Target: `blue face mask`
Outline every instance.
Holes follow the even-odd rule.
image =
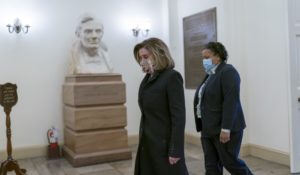
[[[205,70],[206,73],[210,74],[212,68],[215,67],[215,64],[212,63],[212,59],[210,58],[206,59],[203,59],[203,66]]]

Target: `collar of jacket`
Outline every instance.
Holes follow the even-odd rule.
[[[215,69],[215,73],[219,72],[226,64],[226,62],[222,61],[218,66],[216,70]]]
[[[156,70],[151,77],[150,74],[147,74],[146,77],[147,82],[145,83],[147,84],[154,81],[155,80],[160,76],[158,75],[160,75],[164,72],[170,68],[166,68],[168,69],[158,70]]]
[[[215,69],[215,73],[210,76],[213,76],[221,70],[226,64],[226,62],[222,61],[218,66],[216,70]],[[202,85],[207,79],[210,75],[208,74],[206,74],[200,85]]]
[[[156,71],[155,71],[152,76],[149,74],[148,81],[149,82],[153,81],[154,80],[159,76],[160,72]]]

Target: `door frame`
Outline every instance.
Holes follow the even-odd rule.
[[[289,117],[290,145],[290,169],[291,173],[300,173],[300,145],[299,147],[300,139],[300,126],[299,128],[300,120],[300,116],[298,116],[299,111],[300,107],[300,103],[297,102],[299,94],[297,93],[300,89],[297,90],[295,87],[297,86],[297,75],[300,71],[297,71],[297,66],[300,65],[295,58],[297,58],[297,43],[295,39],[296,35],[300,35],[300,26],[298,30],[295,26],[296,18],[296,0],[288,0],[288,15],[289,49],[289,66],[288,64],[289,72],[289,81],[290,79],[289,87],[290,85],[289,92],[290,90],[289,96],[289,100],[290,112]],[[299,61],[300,59],[300,52],[298,52]],[[300,25],[300,20],[298,24]]]

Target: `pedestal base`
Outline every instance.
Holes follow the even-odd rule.
[[[64,122],[65,126],[64,133],[64,142],[63,153],[65,158],[75,167],[118,160],[131,159],[131,151],[128,146],[128,136],[127,131],[125,128],[127,124],[126,115],[126,107],[124,104],[126,101],[126,87],[120,74],[86,74],[78,75],[67,76],[63,86],[64,116]]]
[[[7,160],[1,164],[0,173],[0,175],[8,175],[6,174],[10,171],[15,171],[16,175],[26,175],[26,171],[25,169],[21,169],[18,164],[16,160]]]
[[[76,154],[71,150],[68,147],[64,146],[63,149],[63,154],[66,159],[70,162],[72,166],[76,167],[94,164],[114,161],[131,159],[132,155],[132,153],[130,149],[128,148],[112,150],[97,152],[81,154]]]

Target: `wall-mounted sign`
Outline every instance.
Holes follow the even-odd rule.
[[[202,60],[201,51],[206,43],[213,41],[217,41],[217,31],[216,12],[216,7],[208,10],[183,18],[184,45],[184,49],[185,71],[185,87],[188,89],[193,89],[197,88],[200,83],[201,83],[205,76],[205,72],[202,65]]]
[[[3,85],[0,85],[0,104],[5,108],[10,108],[16,104],[18,100],[17,91],[17,86],[15,84],[7,83]]]

